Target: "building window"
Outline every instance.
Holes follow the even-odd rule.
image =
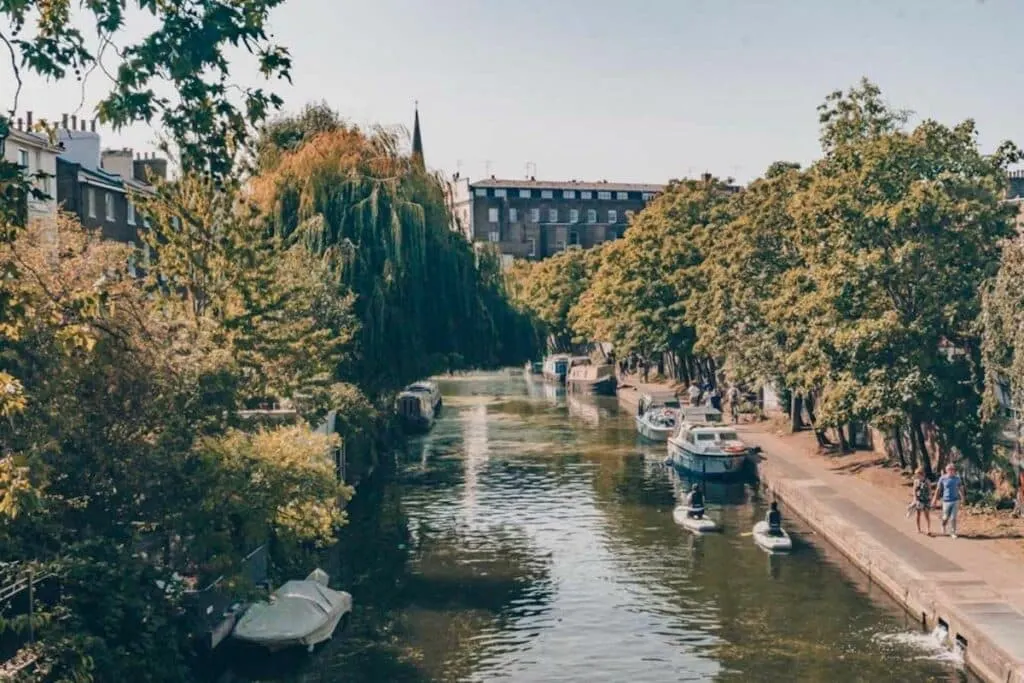
[[[579,209],[570,209],[570,218],[569,223],[579,223]]]
[[[578,231],[571,231],[569,234],[569,243],[572,245],[580,245],[580,240]]]
[[[485,188],[475,188],[474,193],[476,197],[486,197],[487,195],[487,189]]]
[[[573,190],[563,190],[563,198],[566,199],[575,199],[577,193]]]
[[[495,189],[494,192],[494,196],[497,198],[506,198],[507,196],[507,190],[505,189]]]
[[[608,223],[613,224],[617,223],[617,210],[608,210]]]
[[[488,221],[491,223],[498,223],[499,219],[499,213],[498,208],[488,208]]]
[[[628,193],[623,191],[621,191],[616,193],[616,199],[619,200],[627,200],[628,198]]]
[[[593,209],[587,209],[587,222],[592,224],[597,222],[597,211]]]
[[[592,192],[590,191],[581,191],[580,195],[582,199],[587,200],[592,199]]]
[[[555,246],[555,251],[557,252],[564,251],[566,246],[564,241],[556,241]]]
[[[137,255],[136,246],[133,241],[129,241],[128,244],[130,250],[128,258],[128,272],[131,277],[137,277],[136,265]]]
[[[549,210],[548,221],[551,223],[558,223],[558,210],[553,208]]]
[[[88,188],[85,195],[85,199],[87,210],[87,215],[92,218],[96,218],[97,202],[96,192],[95,188]]]
[[[625,217],[627,221],[627,222],[631,222],[633,219],[634,215],[634,211],[630,210],[626,210],[625,213]]]
[[[144,227],[149,228],[151,224],[148,215],[143,215],[142,220],[142,221]]]
[[[500,232],[496,231],[490,231],[488,237],[490,242],[495,243],[500,242]]]
[[[527,189],[520,189],[519,192],[519,197],[522,198],[527,198],[527,199],[531,197],[531,190]]]
[[[541,193],[541,198],[544,199],[553,199],[553,191],[551,190],[542,190]]]
[[[609,191],[598,191],[598,200],[610,200],[612,197],[612,193]]]
[[[27,150],[23,149],[18,149],[18,164],[24,169],[26,173],[30,171],[29,154]]]
[[[536,252],[536,240],[532,238],[527,240],[529,247],[527,255],[531,257],[536,257],[537,253]]]
[[[518,210],[515,208],[509,208],[509,222],[514,223],[518,222]]]
[[[132,202],[126,199],[126,220],[129,225],[136,225],[136,217],[135,208]]]
[[[607,233],[607,240],[614,240],[618,238],[618,234],[616,230],[609,230]]]
[[[115,205],[114,207],[115,199],[114,194],[110,192],[106,192],[104,195],[105,203],[105,217],[108,222],[113,222],[115,219]]]
[[[531,208],[530,211],[530,222],[536,223],[540,223],[540,212],[539,208]]]
[[[653,198],[654,197],[654,193],[650,192],[643,192],[641,196],[643,201],[647,201]]]

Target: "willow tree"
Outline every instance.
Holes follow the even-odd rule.
[[[275,161],[253,180],[254,196],[270,218],[273,232],[288,244],[300,243],[333,261],[338,291],[355,295],[355,314],[361,324],[354,361],[338,368],[337,375],[375,392],[390,390],[422,375],[457,366],[518,362],[530,352],[501,343],[521,337],[506,328],[518,324],[518,316],[503,293],[501,278],[488,274],[489,258],[476,252],[452,229],[441,180],[412,163],[400,150],[399,135],[380,129],[368,132],[339,123],[338,128],[310,136],[292,151],[275,152]]]

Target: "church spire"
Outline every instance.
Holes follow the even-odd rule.
[[[418,100],[415,104],[414,115],[414,124],[412,144],[412,151],[413,163],[421,169],[425,168],[422,139],[418,111]]]

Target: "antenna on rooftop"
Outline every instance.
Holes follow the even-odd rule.
[[[536,176],[536,164],[531,161],[527,161],[525,165],[526,175],[527,178],[532,178]],[[533,172],[531,174],[531,167]]]
[[[485,177],[489,177],[490,175],[491,162],[490,160],[486,160],[484,161],[485,169]]]

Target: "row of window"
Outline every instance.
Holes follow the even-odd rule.
[[[578,194],[579,199],[589,200],[594,198],[595,191],[579,191],[567,189],[563,190],[539,190],[540,199],[555,199],[555,192],[559,192],[562,199],[576,199]],[[626,191],[596,191],[597,200],[630,200],[630,193]],[[534,190],[529,189],[513,190],[519,198],[532,199]],[[493,198],[507,198],[509,190],[502,188],[493,188]],[[656,193],[650,192],[633,193],[637,198],[647,201],[653,198]],[[478,197],[488,197],[488,188],[474,188],[474,194]]]
[[[568,246],[577,246],[581,245],[579,232],[570,230]],[[531,257],[537,256],[536,243],[536,239],[532,238],[528,238],[526,242],[529,246],[527,255]],[[493,243],[498,243],[501,239],[501,231],[493,230],[488,233],[488,240]],[[565,250],[567,246],[564,241],[560,240],[555,242],[553,251],[557,252]],[[607,236],[607,240],[612,240],[617,239],[618,235],[615,231],[610,231]]]
[[[96,188],[90,187],[83,193],[84,210],[87,216],[91,218],[97,218],[99,207]],[[116,213],[116,194],[109,192],[103,192],[104,206],[104,216],[106,221],[113,222],[117,220]],[[126,200],[126,222],[130,225],[136,225],[136,213],[135,208],[131,201]],[[149,225],[149,221],[144,216],[143,223],[147,228]]]
[[[558,223],[560,215],[559,209],[551,208],[547,212],[547,223]],[[529,210],[529,222],[536,223],[541,223],[541,212],[539,208],[533,208]],[[488,222],[494,224],[499,223],[499,208],[488,208]],[[580,223],[580,210],[571,208],[568,212],[568,223]],[[586,213],[586,223],[593,224],[598,222],[598,210],[590,209]],[[508,208],[508,219],[510,223],[517,223],[519,219],[519,211],[515,208]],[[607,215],[607,223],[614,224],[618,222],[619,215],[616,210],[608,210]],[[631,220],[634,212],[627,210],[625,216],[627,221]]]

